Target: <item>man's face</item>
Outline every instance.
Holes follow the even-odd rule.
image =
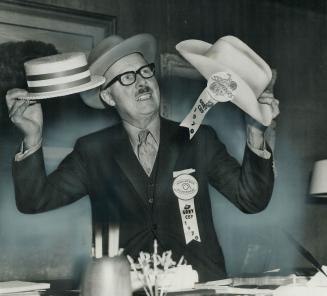
[[[149,78],[144,78],[139,74],[137,74],[135,83],[126,86],[121,84],[119,81],[114,82],[113,84],[102,92],[102,97],[106,103],[112,106],[115,106],[122,119],[134,124],[139,120],[156,115],[159,111],[160,95],[158,84],[156,79],[154,76]],[[106,81],[107,83],[117,76],[128,71],[136,71],[148,64],[142,56],[136,52],[120,59],[111,66],[105,74]]]

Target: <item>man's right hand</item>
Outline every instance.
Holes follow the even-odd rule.
[[[23,132],[24,136],[24,145],[25,149],[31,148],[39,144],[42,138],[43,118],[41,104],[34,101],[21,100],[20,98],[27,94],[26,90],[20,89],[12,89],[7,92],[6,97],[6,101],[11,121]]]

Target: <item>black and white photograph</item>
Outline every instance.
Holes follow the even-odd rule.
[[[327,296],[327,69],[327,2],[321,0],[71,0],[0,0],[0,296],[171,296],[250,295],[273,296]]]

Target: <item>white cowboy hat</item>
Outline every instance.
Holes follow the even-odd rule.
[[[90,53],[88,57],[88,60],[90,67],[91,74],[104,76],[105,72],[118,60],[132,53],[141,53],[148,62],[154,62],[156,51],[156,40],[152,35],[143,33],[145,34],[139,34],[126,39],[116,35],[113,35],[101,41]],[[100,97],[100,89],[98,88],[91,91],[81,93],[81,96],[85,104],[91,107],[99,109],[104,109],[105,107]]]
[[[73,52],[71,53],[67,53],[52,55],[31,60],[24,63],[26,78],[28,87],[27,92],[21,99],[32,100],[37,100],[64,96],[85,91],[99,86],[105,82],[105,78],[101,76],[91,75],[85,54],[81,52]]]
[[[272,78],[272,71],[265,61],[243,42],[234,36],[226,36],[219,39],[213,44],[198,40],[188,40],[180,42],[176,46],[177,51],[191,64],[208,80],[214,74],[220,72],[226,73],[232,79],[233,85],[232,89],[234,94],[231,101],[240,108],[262,124],[268,126],[272,120],[271,107],[264,104],[260,104],[257,100],[261,93],[265,90]]]

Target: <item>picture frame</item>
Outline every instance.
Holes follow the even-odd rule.
[[[82,50],[87,52],[105,37],[116,32],[116,17],[102,14],[77,10],[28,1],[14,1],[0,0],[0,44],[6,42],[15,41],[36,40],[54,44],[59,52]]]

